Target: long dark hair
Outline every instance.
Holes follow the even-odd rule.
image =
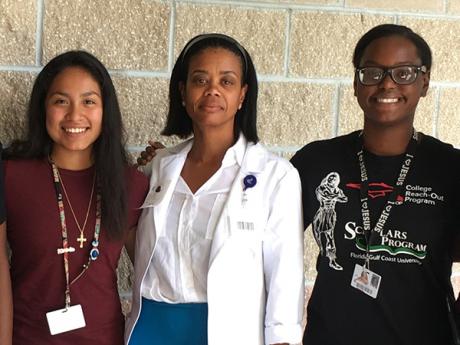
[[[49,89],[56,76],[65,69],[71,67],[79,67],[85,69],[98,83],[101,90],[103,103],[102,129],[99,136],[93,145],[93,155],[95,159],[95,168],[98,179],[98,186],[101,192],[102,223],[111,238],[121,238],[122,234],[126,227],[127,221],[127,199],[125,174],[128,163],[127,155],[124,148],[125,140],[125,134],[118,102],[114,86],[110,76],[103,64],[94,56],[84,51],[70,51],[57,56],[47,63],[35,80],[27,109],[27,132],[25,140],[15,140],[4,152],[4,159],[43,159],[48,157],[52,151],[53,142],[46,129],[46,119],[45,100]]]
[[[257,128],[256,124],[257,112],[258,83],[255,68],[249,53],[234,38],[218,33],[211,33],[196,36],[187,43],[177,59],[172,71],[169,88],[169,107],[166,125],[161,134],[169,136],[176,135],[182,138],[186,138],[193,133],[192,121],[182,103],[182,99],[179,87],[180,82],[185,84],[187,79],[189,64],[191,58],[207,48],[223,48],[230,51],[240,58],[242,67],[242,85],[247,85],[248,87],[241,109],[237,111],[235,118],[234,129],[234,139],[237,140],[241,131],[248,141],[257,143],[259,139],[257,133]]]

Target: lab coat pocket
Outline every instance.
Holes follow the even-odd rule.
[[[231,230],[231,242],[238,250],[238,254],[247,266],[251,262],[256,262],[262,252],[262,230],[255,214],[251,215],[247,213],[243,214],[237,213],[236,217],[229,217],[229,222]]]
[[[229,221],[231,232],[232,237],[236,239],[241,239],[244,241],[261,241],[262,237],[262,226],[260,220],[261,216],[257,208],[251,207],[245,206],[247,207],[241,207],[237,212],[233,212],[231,216],[229,216]]]
[[[140,207],[141,209],[146,208],[153,207],[159,205],[163,200],[165,196],[169,186],[171,182],[172,181],[168,180],[153,186],[151,188],[146,197],[142,206]]]

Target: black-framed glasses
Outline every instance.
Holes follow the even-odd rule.
[[[411,84],[415,82],[418,76],[419,72],[426,73],[428,68],[425,66],[403,65],[405,66],[399,66],[387,68],[377,67],[361,67],[356,69],[357,78],[362,85],[369,86],[376,85],[380,83],[386,76],[386,75],[390,75],[391,79],[397,84],[403,85],[407,85]]]

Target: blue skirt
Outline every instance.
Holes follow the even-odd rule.
[[[141,313],[132,333],[129,345],[207,345],[207,324],[208,314],[207,303],[194,303],[172,304],[142,298],[142,304]]]

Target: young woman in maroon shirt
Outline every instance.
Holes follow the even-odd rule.
[[[122,120],[113,83],[105,67],[91,54],[81,51],[72,51],[60,55],[51,60],[38,75],[34,84],[27,113],[28,131],[25,140],[15,142],[4,152],[5,162],[7,239],[12,251],[11,264],[12,299],[14,308],[12,344],[92,344],[121,345],[123,341],[123,318],[117,289],[116,268],[124,244],[131,255],[135,231],[129,230],[136,226],[139,213],[138,209],[144,199],[148,186],[147,178],[129,166],[124,146]],[[7,307],[11,302],[7,292],[0,295],[0,314],[2,319],[11,321],[11,312]],[[0,282],[8,280],[8,272],[0,269]],[[5,236],[1,236],[0,248],[5,246]]]

